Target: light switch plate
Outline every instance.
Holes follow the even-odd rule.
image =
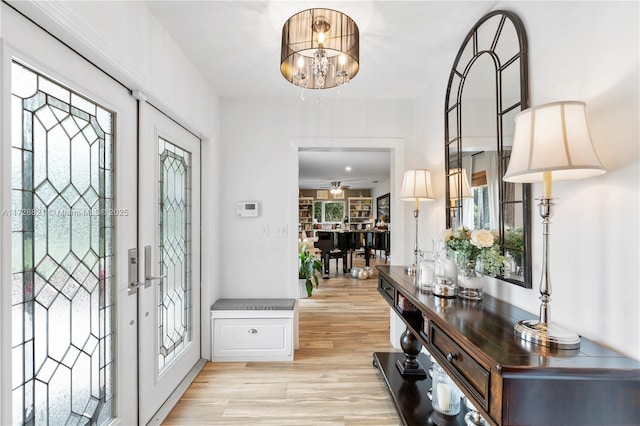
[[[286,237],[288,233],[288,226],[286,225],[280,225],[275,227],[275,237]]]

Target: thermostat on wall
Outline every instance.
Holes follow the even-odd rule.
[[[241,202],[237,202],[236,212],[237,216],[242,218],[255,217],[259,217],[259,210],[257,201],[243,201]]]

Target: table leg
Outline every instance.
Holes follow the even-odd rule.
[[[423,346],[420,342],[413,334],[407,326],[405,331],[401,336],[400,341],[400,345],[404,353],[405,357],[403,361],[397,360],[397,366],[402,376],[409,376],[422,378],[426,378],[426,373],[420,364],[417,359]]]

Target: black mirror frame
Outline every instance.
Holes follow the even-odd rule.
[[[446,200],[450,200],[451,189],[449,176],[459,173],[451,168],[462,169],[462,140],[461,136],[462,126],[462,92],[466,78],[474,62],[483,54],[490,54],[496,68],[496,96],[498,108],[496,114],[498,165],[498,174],[501,178],[499,186],[499,243],[503,255],[507,250],[514,251],[514,247],[505,246],[505,206],[512,203],[504,200],[506,185],[512,185],[501,180],[505,174],[511,150],[503,151],[503,116],[517,108],[521,110],[529,108],[529,91],[527,41],[523,24],[517,15],[510,11],[496,10],[484,15],[468,33],[463,42],[452,67],[448,83],[444,109],[445,123],[445,142]],[[531,231],[531,184],[517,184],[522,186],[523,222],[523,268],[523,281],[504,276],[498,276],[499,279],[527,288],[532,288]],[[519,59],[520,67],[520,101],[502,110],[502,97],[501,72]],[[511,21],[518,37],[519,52],[513,57],[501,58],[496,48],[506,20]],[[485,22],[498,14],[501,18],[490,49],[479,51],[477,38],[478,30]],[[455,214],[462,218],[462,201],[459,197],[454,204],[446,202],[445,216],[447,228],[453,228],[452,218]],[[464,63],[460,63],[469,42],[473,42],[473,55]],[[455,111],[455,135],[450,135],[450,115]],[[457,158],[450,158],[451,144],[456,144],[455,151]],[[462,194],[462,180],[458,179],[457,194]],[[452,93],[454,79],[458,80],[457,93]],[[456,96],[454,105],[450,104],[451,95]]]

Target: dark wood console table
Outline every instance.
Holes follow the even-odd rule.
[[[426,348],[489,423],[502,425],[640,425],[640,363],[583,337],[579,350],[554,350],[530,344],[514,336],[513,325],[519,320],[532,317],[532,315],[512,305],[489,296],[478,302],[472,302],[457,298],[447,299],[420,292],[414,285],[413,277],[406,274],[403,266],[376,266],[379,273],[378,291],[404,322],[407,328],[402,340],[415,339]],[[388,353],[374,353],[374,364],[380,369],[404,424],[432,424],[427,414],[431,412],[430,401],[423,401],[422,392],[412,396],[410,389],[418,387],[417,378],[399,375],[399,369],[392,369]],[[421,354],[416,360],[421,364],[427,362]]]

